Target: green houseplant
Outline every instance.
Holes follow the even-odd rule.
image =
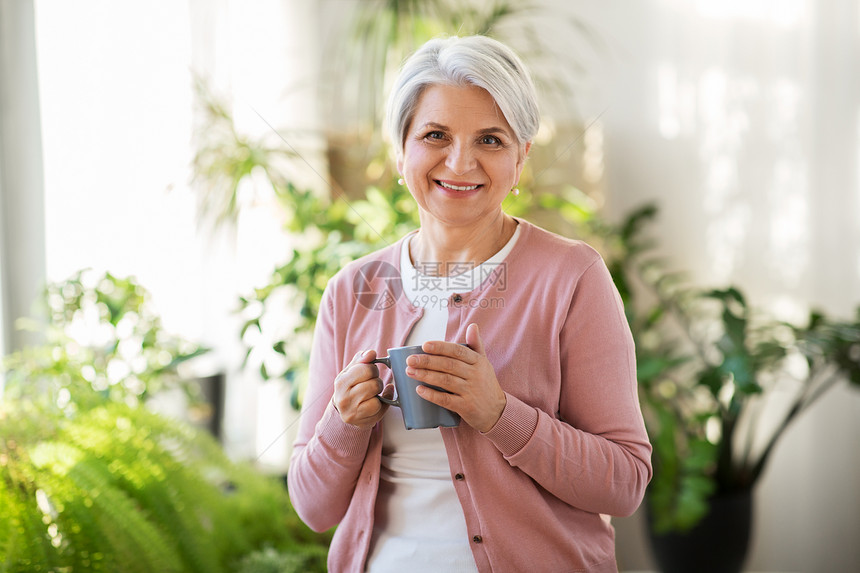
[[[249,466],[229,460],[211,435],[191,426],[153,413],[144,404],[146,397],[161,390],[185,385],[178,366],[204,350],[165,332],[145,290],[135,280],[86,271],[47,288],[45,300],[50,310],[42,324],[44,344],[22,350],[4,358],[5,383],[0,405],[0,571],[80,571],[201,572],[234,571],[250,553],[267,550],[289,555],[295,571],[324,571],[328,536],[311,533],[298,519],[279,480],[261,475]]]
[[[802,326],[776,320],[755,309],[737,287],[718,289],[696,289],[684,284],[682,276],[668,272],[643,234],[643,227],[656,215],[656,209],[645,209],[633,214],[620,228],[620,254],[610,263],[628,309],[628,316],[638,344],[639,380],[654,447],[655,475],[650,492],[658,530],[684,530],[693,526],[707,510],[706,500],[712,494],[750,488],[757,482],[784,430],[833,386],[845,381],[860,387],[860,308],[855,318],[843,321],[813,310]],[[770,432],[761,422],[769,392],[777,388],[792,392],[794,398],[777,413],[778,421]]]
[[[19,328],[37,331],[44,344],[24,349],[6,359],[7,378],[24,384],[23,377],[71,384],[72,372],[84,379],[99,397],[116,402],[125,402],[134,405],[144,402],[159,392],[180,388],[193,399],[195,388],[179,375],[181,365],[205,353],[206,349],[165,331],[148,291],[132,277],[117,277],[110,273],[97,273],[91,269],[83,269],[64,280],[46,285],[40,304],[42,317],[18,320]]]
[[[739,288],[701,289],[691,287],[681,274],[668,272],[645,231],[657,209],[647,208],[637,211],[609,235],[615,237],[615,252],[609,255],[610,267],[622,296],[637,345],[637,361],[641,401],[653,449],[654,476],[648,488],[647,507],[650,527],[656,537],[690,539],[720,499],[748,499],[786,429],[835,385],[846,382],[860,387],[860,309],[853,319],[838,319],[813,310],[802,326],[777,320],[751,306]],[[715,535],[708,546],[718,555],[726,553]],[[739,551],[746,551],[746,539],[741,539]],[[744,553],[735,566],[739,570]]]

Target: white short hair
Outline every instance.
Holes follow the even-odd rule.
[[[535,87],[529,73],[516,53],[501,42],[485,36],[470,36],[433,39],[427,42],[405,61],[389,95],[386,114],[386,130],[399,159],[402,155],[406,134],[414,115],[420,98],[426,88],[435,85],[476,86],[484,89],[491,95],[513,130],[520,146],[532,141],[538,130],[540,120]]]

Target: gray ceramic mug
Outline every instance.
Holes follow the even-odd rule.
[[[432,388],[439,389],[431,385],[416,380],[405,374],[407,357],[416,354],[425,354],[420,346],[407,346],[388,349],[388,356],[375,359],[372,363],[382,363],[391,369],[393,375],[396,395],[394,400],[378,395],[377,397],[381,402],[401,408],[406,429],[423,429],[441,427],[457,427],[460,422],[460,416],[454,412],[430,402],[420,397],[416,391],[417,386],[424,385]]]

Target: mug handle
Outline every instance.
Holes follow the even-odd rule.
[[[399,399],[391,399],[384,397],[380,395],[375,396],[382,402],[389,405],[398,406],[399,408],[400,404]],[[371,364],[383,364],[390,369],[391,367],[390,362],[390,358],[386,356],[372,360]]]

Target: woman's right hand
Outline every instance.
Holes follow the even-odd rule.
[[[377,366],[371,362],[376,359],[376,353],[373,349],[357,353],[350,363],[335,378],[334,385],[333,404],[344,422],[360,428],[371,428],[382,418],[387,410],[388,406],[382,403],[376,396],[383,391],[383,384],[380,378]],[[386,392],[393,394],[393,388],[385,388]]]

